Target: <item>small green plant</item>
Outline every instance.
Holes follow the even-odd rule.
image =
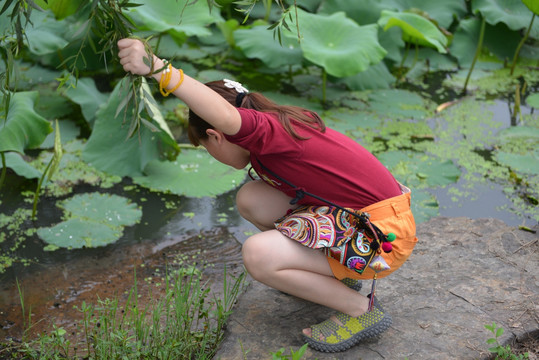
[[[290,350],[290,355],[285,354],[285,348],[282,348],[275,352],[271,352],[270,354],[272,355],[272,360],[301,360],[307,348],[308,344],[304,344],[301,348],[300,347],[296,353],[291,347]]]
[[[493,344],[496,346],[493,346],[488,349],[491,353],[496,354],[495,359],[507,359],[514,360],[529,359],[529,353],[519,354],[514,354],[514,353],[509,345],[503,346],[499,343],[499,337],[503,335],[504,331],[503,327],[498,327],[494,321],[491,325],[484,325],[486,329],[490,331],[494,336],[494,337],[488,339],[486,344]]]

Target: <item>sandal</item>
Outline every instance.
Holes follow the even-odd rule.
[[[389,328],[392,322],[390,315],[385,313],[374,297],[374,305],[373,309],[357,317],[352,317],[339,311],[335,316],[343,325],[342,326],[329,319],[319,324],[311,326],[311,336],[302,335],[310,346],[316,350],[324,352],[338,352],[346,350],[359,343],[361,340],[379,335]],[[324,340],[319,340],[320,336],[324,336]]]
[[[341,280],[340,281],[348,287],[356,291],[360,291],[362,287],[362,282],[363,281],[354,279],[348,278],[344,278]]]

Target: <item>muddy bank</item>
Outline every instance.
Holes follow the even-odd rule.
[[[82,318],[82,314],[76,310],[83,302],[96,304],[98,299],[115,298],[125,301],[136,280],[138,285],[139,303],[142,307],[152,297],[157,299],[164,290],[165,284],[164,279],[166,272],[182,266],[206,263],[211,265],[205,266],[196,266],[203,271],[203,279],[207,280],[212,292],[218,295],[222,292],[222,283],[225,264],[228,274],[237,275],[243,271],[241,260],[241,245],[225,227],[221,227],[189,237],[171,238],[167,247],[140,244],[122,249],[103,253],[99,256],[85,257],[42,271],[36,268],[19,279],[19,284],[24,293],[24,303],[27,313],[24,321],[16,283],[3,282],[0,300],[0,339],[11,338],[17,340],[21,339],[25,320],[28,321],[28,310],[31,309],[32,321],[31,336],[52,330],[52,324],[63,327],[71,336],[76,336],[78,323]]]

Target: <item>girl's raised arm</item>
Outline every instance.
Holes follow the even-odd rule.
[[[241,118],[236,108],[229,103],[217,93],[203,84],[187,75],[183,74],[183,82],[182,75],[178,69],[171,68],[169,81],[160,82],[167,84],[164,90],[171,90],[176,88],[172,93],[181,100],[193,111],[203,119],[217,129],[228,135],[233,135],[237,133],[241,126]],[[139,40],[133,39],[122,39],[118,43],[120,62],[126,72],[130,72],[137,75],[149,76],[151,71],[148,65],[144,62],[144,58],[148,59],[148,55],[143,43]],[[153,57],[154,65],[154,69],[161,69],[164,65],[163,61],[154,55]],[[150,75],[159,82],[163,76],[168,76],[163,69],[162,71]],[[176,87],[181,82],[177,88]]]

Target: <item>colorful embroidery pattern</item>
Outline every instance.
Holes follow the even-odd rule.
[[[364,271],[375,253],[371,248],[371,241],[358,226],[358,222],[356,218],[348,213],[337,208],[329,206],[302,206],[275,222],[276,229],[286,236],[297,241],[303,245],[315,249],[323,249],[327,256],[334,258],[346,266],[360,273]]]

